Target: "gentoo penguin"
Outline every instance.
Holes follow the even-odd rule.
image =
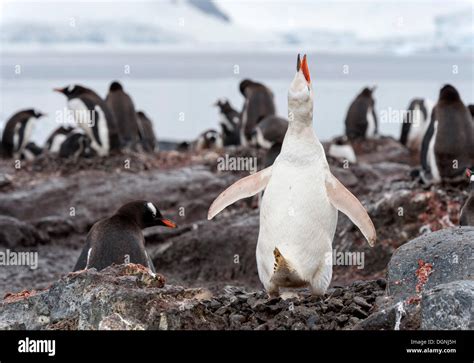
[[[427,99],[416,98],[411,101],[403,121],[400,139],[400,143],[406,146],[411,150],[420,151],[423,138],[426,131],[430,123],[432,110],[434,105],[433,102]]]
[[[230,103],[227,99],[218,100],[215,104],[219,109],[219,123],[221,127],[222,132],[223,146],[240,145],[240,113],[233,108]]]
[[[259,277],[270,296],[279,295],[279,288],[296,288],[309,286],[314,295],[323,295],[329,286],[332,274],[332,244],[337,222],[337,210],[342,211],[357,225],[372,247],[376,239],[376,233],[372,222],[363,206],[330,172],[323,147],[319,141],[312,127],[313,107],[313,91],[306,56],[297,65],[297,72],[290,86],[288,97],[289,126],[279,155],[272,166],[238,181],[218,196],[209,209],[208,220],[212,218],[226,207],[239,199],[252,196],[265,189],[260,210],[260,227],[256,255]]]
[[[348,109],[345,121],[346,133],[347,137],[352,140],[356,139],[373,138],[378,132],[378,124],[374,106],[375,104],[373,93],[376,87],[370,88],[365,87],[357,96],[353,101]]]
[[[134,149],[139,141],[139,133],[135,108],[134,104],[131,98],[123,89],[122,85],[119,82],[115,81],[110,84],[109,92],[106,98],[106,102],[113,114],[116,122],[119,135],[122,142],[122,147],[130,149]]]
[[[195,149],[196,151],[200,151],[206,149],[220,149],[223,147],[223,143],[221,135],[215,130],[210,129],[203,132],[198,138],[195,143]]]
[[[288,128],[288,121],[284,118],[272,115],[273,116],[268,116],[261,120],[255,127],[252,134],[251,144],[258,146],[265,149],[270,149],[274,143],[282,144],[286,133]]]
[[[61,126],[54,130],[53,132],[47,139],[45,145],[45,149],[49,151],[51,153],[58,153],[62,144],[66,139],[69,134],[73,132],[74,128],[70,126]]]
[[[95,156],[96,152],[92,149],[91,145],[91,141],[89,137],[84,133],[78,130],[75,130],[68,134],[66,138],[61,144],[58,153],[61,158],[72,158],[76,160],[80,157],[89,158]]]
[[[139,139],[141,144],[144,151],[148,152],[152,152],[158,149],[158,145],[156,136],[153,128],[153,124],[150,118],[142,111],[138,111],[136,115],[137,115],[137,122],[139,134]]]
[[[22,151],[21,158],[29,161],[33,160],[43,152],[43,149],[33,142],[29,142]]]
[[[248,79],[244,79],[240,84],[239,88],[241,93],[245,98],[243,109],[241,115],[241,144],[247,146],[251,138],[252,132],[258,122],[267,116],[276,114],[276,110],[274,102],[274,97],[272,91],[261,83],[258,83]]]
[[[460,219],[460,226],[474,226],[474,175],[469,168],[468,170],[467,168],[466,173],[470,181],[470,187],[469,196],[461,210]]]
[[[22,153],[28,143],[29,143],[33,129],[35,120],[45,115],[42,113],[33,109],[26,109],[28,110],[23,110],[16,113],[9,118],[4,128],[2,138],[2,151],[4,156],[8,158],[12,157],[17,159],[21,158]]]
[[[468,108],[474,122],[474,106],[473,104],[469,104],[471,105],[468,105]]]
[[[446,85],[441,88],[438,101],[433,110],[430,124],[426,132],[422,143],[421,154],[421,159],[422,169],[420,174],[422,179],[425,183],[437,183],[443,180],[460,176],[465,169],[470,168],[474,165],[474,126],[471,117],[467,108],[463,103],[457,90],[452,85]]]
[[[72,113],[77,125],[84,130],[86,134],[91,140],[91,147],[96,151],[99,156],[104,156],[108,155],[110,151],[119,149],[121,144],[115,120],[112,113],[107,105],[100,96],[90,89],[84,87],[79,85],[70,85],[66,87],[53,89],[55,91],[64,94],[68,99],[68,107]]]
[[[331,143],[328,151],[328,155],[339,160],[345,161],[346,160],[351,163],[356,163],[357,161],[356,155],[354,150],[348,138],[344,135],[345,136],[335,138]]]
[[[156,226],[163,226],[171,228],[177,228],[176,224],[170,220],[163,217],[154,203],[141,200],[137,200],[126,204],[119,208],[114,215],[108,218],[104,218],[95,223],[90,230],[87,236],[85,245],[73,271],[76,271],[91,268],[95,268],[101,270],[114,263],[116,264],[131,263],[140,264],[155,272],[155,269],[145,249],[145,242],[142,230],[149,227]]]

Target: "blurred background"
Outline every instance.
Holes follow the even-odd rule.
[[[474,39],[474,1],[326,1],[234,0],[80,1],[46,1],[0,0],[0,127],[17,109],[34,107],[49,114],[48,118],[37,123],[33,139],[40,144],[58,124],[54,114],[66,106],[64,96],[52,92],[52,88],[78,83],[94,89],[105,98],[111,80],[120,80],[133,98],[137,109],[145,109],[152,119],[158,138],[172,140],[193,139],[206,128],[217,127],[218,113],[213,104],[218,98],[227,97],[239,112],[244,101],[238,90],[239,81],[246,77],[262,82],[273,90],[278,114],[287,116],[286,98],[288,86],[294,74],[297,52],[307,53],[316,96],[314,126],[319,137],[324,140],[343,133],[344,117],[350,102],[363,87],[377,85],[375,95],[377,112],[405,109],[412,97],[426,97],[436,100],[440,87],[445,83],[452,83],[459,91],[465,104],[474,102],[473,61]],[[379,122],[381,134],[399,135],[401,125]]]

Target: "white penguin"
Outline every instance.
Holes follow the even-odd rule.
[[[332,275],[332,244],[337,222],[337,210],[342,211],[357,225],[371,246],[375,244],[376,234],[373,223],[362,205],[330,172],[323,148],[312,127],[313,107],[313,93],[306,56],[301,63],[298,55],[297,72],[291,84],[288,95],[289,126],[283,144],[281,152],[272,166],[238,181],[226,190],[214,201],[209,210],[208,219],[212,218],[226,207],[239,199],[252,196],[265,189],[260,211],[260,226],[256,254],[259,277],[269,295],[278,297],[280,288],[296,288],[309,286],[313,295],[323,295],[329,286]]]

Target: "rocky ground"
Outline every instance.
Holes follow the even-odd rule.
[[[363,202],[374,222],[379,236],[375,248],[369,247],[358,230],[344,215],[340,214],[334,244],[335,251],[364,252],[364,266],[335,266],[331,288],[324,298],[312,298],[303,290],[298,298],[268,300],[261,288],[256,269],[255,251],[258,229],[258,212],[255,201],[242,201],[227,209],[210,222],[206,218],[208,206],[222,190],[247,173],[217,170],[216,161],[223,152],[184,153],[166,150],[155,155],[121,154],[107,158],[61,162],[51,157],[44,157],[15,169],[12,161],[0,161],[0,250],[37,251],[39,258],[37,270],[19,266],[0,266],[0,294],[7,296],[0,305],[0,328],[84,329],[364,329],[473,328],[470,314],[473,294],[472,256],[474,229],[457,227],[460,208],[467,197],[466,182],[427,187],[409,177],[417,158],[389,137],[355,146],[359,163],[347,165],[330,157],[331,171]],[[114,212],[121,204],[133,199],[154,200],[164,214],[180,224],[177,230],[152,228],[145,231],[147,248],[160,275],[153,279],[137,265],[116,266],[99,273],[93,270],[77,274],[69,274],[76,261],[88,230],[95,221]],[[233,156],[255,156],[262,160],[262,152],[234,149],[225,151]]]

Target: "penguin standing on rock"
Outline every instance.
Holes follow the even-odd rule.
[[[101,270],[113,264],[133,263],[142,265],[149,268],[152,272],[156,271],[145,249],[145,240],[142,231],[143,229],[154,226],[164,226],[170,228],[177,228],[176,224],[170,220],[163,217],[155,204],[142,200],[138,200],[126,204],[119,208],[113,216],[106,218],[100,220],[93,225],[86,238],[86,244],[74,268],[75,271],[92,268]]]
[[[122,146],[129,149],[133,149],[136,147],[139,140],[139,133],[135,108],[131,98],[123,89],[122,85],[119,82],[115,81],[110,84],[109,92],[106,98],[106,102],[113,114],[117,125],[119,135],[122,142]]]
[[[2,140],[2,150],[4,157],[17,159],[21,158],[22,154],[30,140],[35,121],[44,116],[44,114],[34,109],[26,109],[28,110],[23,110],[16,113],[7,121],[3,131]]]
[[[346,133],[347,136],[350,140],[372,138],[378,133],[378,124],[374,106],[375,102],[373,95],[375,88],[376,87],[370,88],[365,87],[361,92],[354,100],[351,104],[348,110],[345,121]]]
[[[241,116],[241,144],[247,146],[251,140],[252,132],[259,121],[260,122],[265,117],[276,114],[276,110],[274,102],[274,96],[271,90],[262,84],[246,79],[241,82],[239,87],[241,94],[245,97],[245,101]]]
[[[64,94],[68,100],[68,107],[72,113],[75,121],[80,128],[84,130],[85,134],[91,139],[91,147],[96,151],[99,156],[104,156],[108,155],[110,151],[119,150],[121,143],[115,120],[111,111],[103,99],[92,90],[79,85],[70,85],[66,87],[54,89],[54,91]]]
[[[465,169],[470,168],[474,165],[474,124],[467,108],[463,103],[457,90],[452,85],[446,85],[441,88],[438,101],[434,108],[429,126],[426,132],[422,143],[421,154],[421,159],[422,169],[420,174],[422,179],[425,183],[438,183],[446,179],[459,177]]]
[[[466,174],[470,181],[470,185],[469,196],[461,210],[460,217],[460,226],[474,226],[474,175],[470,169],[466,169]]]
[[[406,146],[411,150],[420,151],[422,142],[427,129],[430,123],[432,110],[434,105],[432,101],[425,99],[420,99],[418,98],[411,101],[404,119],[400,139],[400,143]]]
[[[219,121],[222,131],[223,146],[240,145],[240,113],[233,108],[230,103],[226,98],[222,100],[218,100],[215,104],[219,109],[219,113],[220,117]]]
[[[158,145],[156,136],[153,128],[153,124],[150,118],[142,111],[138,111],[136,115],[137,115],[137,122],[139,135],[139,139],[142,147],[144,151],[148,152],[152,152],[158,149]]]
[[[372,221],[358,199],[334,177],[330,171],[323,148],[313,129],[313,99],[314,95],[306,55],[301,62],[297,61],[297,71],[288,93],[289,126],[283,142],[282,150],[273,165],[238,181],[218,196],[209,209],[208,220],[212,218],[229,205],[240,199],[252,196],[265,189],[260,210],[260,226],[256,254],[259,278],[270,296],[278,296],[281,288],[299,288],[309,286],[313,294],[320,296],[325,293],[331,281],[332,273],[332,243],[336,228],[338,210],[342,211],[356,224],[371,246],[375,244],[376,234]]]

